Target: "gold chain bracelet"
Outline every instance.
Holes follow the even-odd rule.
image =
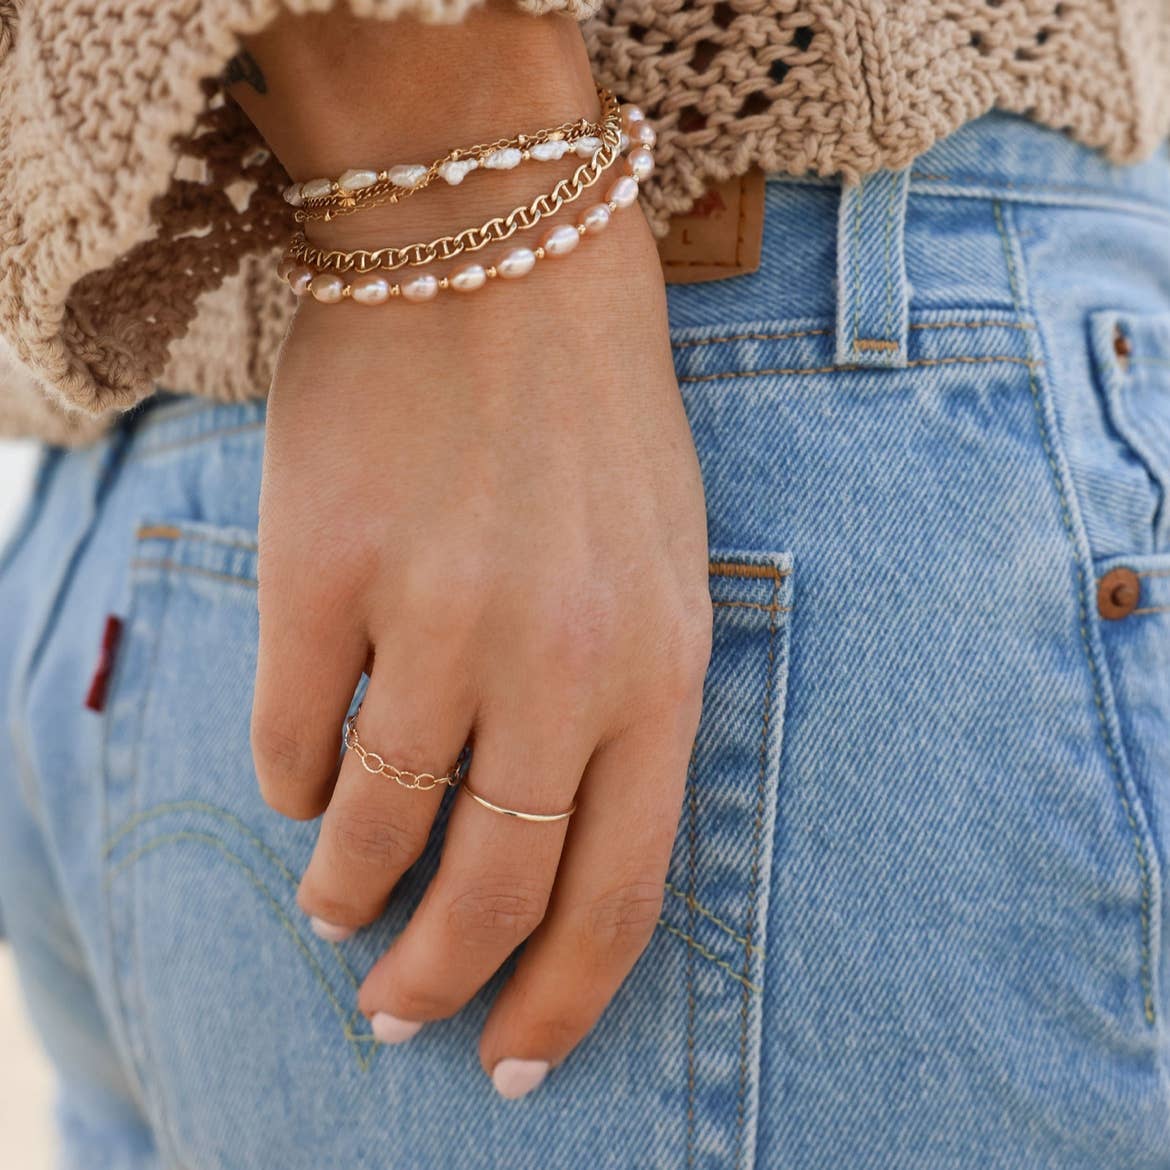
[[[407,266],[417,267],[479,250],[491,243],[507,240],[519,230],[528,230],[576,199],[596,182],[618,157],[621,144],[620,124],[616,122],[607,126],[602,136],[602,145],[590,161],[580,166],[571,177],[562,179],[548,192],[541,195],[527,206],[517,208],[505,215],[491,219],[481,226],[467,228],[454,235],[440,237],[427,243],[417,242],[398,247],[387,247],[372,251],[359,250],[351,251],[325,250],[312,245],[302,232],[295,233],[285,254],[289,259],[321,270],[369,272],[377,269],[391,271]]]
[[[294,214],[296,221],[328,220],[364,209],[398,202],[427,187],[449,167],[473,169],[492,156],[515,152],[517,162],[534,156],[533,151],[548,144],[564,142],[569,148],[580,142],[596,139],[606,142],[611,125],[620,127],[620,107],[615,95],[599,86],[597,92],[601,107],[601,121],[592,122],[585,118],[526,134],[452,150],[426,167],[421,165],[397,167],[382,171],[362,170],[347,172],[337,180],[319,179],[291,185],[284,195],[297,209]],[[463,178],[460,174],[449,182],[458,183]],[[347,182],[360,185],[348,190]],[[406,177],[395,180],[396,172]],[[308,194],[319,189],[321,194]]]

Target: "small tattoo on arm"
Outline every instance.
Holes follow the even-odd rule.
[[[228,63],[223,75],[223,81],[226,86],[238,83],[248,84],[260,94],[267,94],[267,83],[262,71],[257,63],[250,53],[245,50],[240,50]]]

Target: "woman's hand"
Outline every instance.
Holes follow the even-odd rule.
[[[260,531],[260,653],[253,718],[253,748],[262,791],[273,808],[296,819],[325,815],[298,900],[323,935],[337,938],[376,920],[401,875],[421,855],[444,790],[415,791],[367,771],[352,751],[337,770],[339,730],[359,673],[367,665],[371,679],[357,726],[363,745],[399,768],[442,774],[468,741],[474,750],[468,780],[488,800],[509,808],[549,814],[578,804],[570,819],[538,824],[502,816],[456,794],[437,873],[411,920],[362,985],[360,1003],[381,1040],[396,1043],[467,1004],[522,940],[528,943],[489,1017],[479,1049],[483,1066],[507,1097],[528,1091],[586,1035],[646,945],[656,924],[698,719],[711,630],[703,498],[698,465],[671,365],[660,267],[644,218],[633,208],[566,261],[549,261],[521,281],[420,305],[299,305],[270,396]],[[338,230],[357,235],[374,230],[357,215]],[[496,206],[511,197],[484,175]]]

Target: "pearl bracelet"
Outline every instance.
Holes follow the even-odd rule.
[[[603,117],[597,124],[584,119],[512,138],[455,149],[430,164],[400,164],[384,169],[356,168],[345,171],[335,179],[320,178],[290,185],[284,192],[284,200],[297,209],[294,217],[301,222],[316,219],[328,219],[363,208],[397,202],[425,188],[438,178],[455,187],[473,170],[510,170],[527,160],[557,161],[571,152],[582,158],[593,158],[610,136],[610,128],[621,134],[623,150],[627,140],[655,136],[641,110],[633,106],[620,107],[610,91],[597,87]]]
[[[465,264],[443,278],[424,272],[400,282],[391,282],[382,270],[364,272],[349,280],[335,271],[318,271],[287,254],[281,261],[279,273],[298,297],[311,296],[320,303],[333,304],[348,300],[361,305],[379,305],[395,298],[415,303],[432,300],[441,292],[451,291],[465,293],[478,290],[492,279],[517,279],[530,273],[539,261],[566,256],[574,251],[583,237],[604,231],[617,211],[632,206],[638,199],[640,181],[652,174],[654,163],[648,148],[636,147],[626,159],[628,173],[617,178],[608,189],[604,200],[580,212],[574,224],[563,224],[548,228],[536,248],[513,247],[495,265]]]

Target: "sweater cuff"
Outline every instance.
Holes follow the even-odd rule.
[[[242,258],[272,251],[287,233],[287,210],[279,193],[284,175],[241,110],[223,97],[217,81],[242,38],[263,28],[283,10],[302,13],[329,10],[334,0],[133,0],[112,9],[87,0],[39,0],[15,10],[0,4],[0,277],[0,335],[61,405],[93,415],[131,406],[154,390],[173,342],[187,333],[200,299],[240,270]],[[390,19],[407,13],[432,21],[458,21],[480,0],[349,0],[356,16]],[[560,11],[579,19],[592,15],[600,0],[516,0],[532,15]]]

